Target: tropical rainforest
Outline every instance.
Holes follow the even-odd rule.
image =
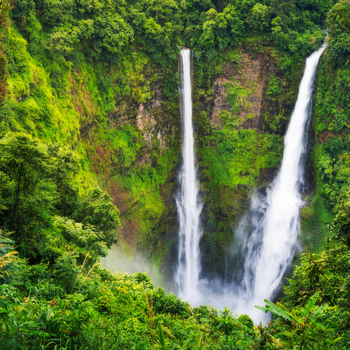
[[[350,349],[350,0],[317,0],[0,0],[0,349],[334,349]],[[175,295],[173,277],[177,254],[178,222],[175,199],[182,141],[178,89],[179,83],[178,56],[182,46],[193,49],[193,108],[197,162],[203,207],[202,216],[203,236],[201,242],[203,274],[222,280],[226,255],[231,246],[240,220],[249,207],[249,200],[256,189],[266,188],[277,172],[283,155],[283,137],[295,104],[306,58],[326,40],[327,47],[320,61],[315,82],[306,169],[307,185],[303,191],[305,205],[301,210],[300,246],[279,298],[257,306],[263,312],[271,312],[270,323],[255,325],[248,315],[237,315],[233,309],[217,310],[210,306],[193,307]],[[143,272],[131,274],[106,270],[100,262],[116,244],[129,258],[141,253],[156,273],[151,278]]]

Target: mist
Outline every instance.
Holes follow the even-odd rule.
[[[103,267],[113,272],[119,272],[131,274],[138,272],[142,272],[147,274],[151,278],[152,282],[155,287],[164,287],[163,279],[159,272],[159,268],[146,259],[142,254],[138,253],[132,256],[129,256],[122,252],[121,248],[115,245],[111,249],[109,255],[106,257],[101,259],[101,263]]]

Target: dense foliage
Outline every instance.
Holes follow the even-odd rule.
[[[316,39],[315,32],[325,24],[326,13],[333,5],[333,1],[305,1],[301,0],[265,1],[261,3],[257,1],[231,1],[227,3],[195,0],[181,2],[176,0],[166,1],[83,1],[37,0],[21,0],[16,2],[13,17],[28,39],[31,50],[35,51],[38,44],[43,45],[52,58],[62,57],[64,59],[73,61],[78,58],[78,52],[82,52],[90,60],[102,60],[115,63],[126,58],[135,48],[139,48],[150,54],[154,60],[166,66],[177,58],[180,45],[189,45],[194,49],[197,59],[204,58],[212,59],[221,51],[242,41],[244,37],[256,32],[265,33],[281,48],[295,54],[304,55],[312,50]],[[42,27],[45,34],[41,32]]]
[[[7,11],[12,10],[12,2],[5,0],[0,5],[0,104],[3,102],[7,92],[6,79],[8,75],[7,66],[7,58],[5,53],[4,38],[4,30],[8,27],[9,23],[7,15]]]
[[[176,63],[180,46],[190,46],[194,49],[196,69],[195,77],[197,93],[212,91],[213,81],[227,59],[238,64],[237,46],[251,38],[257,42],[273,42],[278,50],[268,53],[274,57],[279,56],[278,65],[286,74],[295,71],[292,81],[298,81],[301,64],[305,56],[320,44],[325,34],[320,30],[325,24],[326,13],[334,2],[300,1],[265,2],[247,1],[182,1],[47,1],[21,0],[16,2],[12,13],[13,25],[7,34],[9,82],[9,97],[2,106],[0,112],[0,127],[3,134],[14,130],[28,133],[52,142],[68,142],[81,155],[80,162],[85,172],[78,172],[83,182],[87,177],[89,187],[94,180],[89,173],[89,168],[103,175],[103,186],[124,193],[120,196],[129,208],[123,219],[135,226],[134,232],[139,248],[146,250],[157,248],[157,257],[164,257],[167,246],[159,239],[160,221],[172,214],[166,207],[162,193],[175,190],[168,180],[174,177],[175,167],[179,160],[179,123],[177,116],[178,73]],[[212,149],[204,150],[205,158],[218,158],[212,169],[225,167],[226,163],[231,165],[250,150],[249,143],[253,141],[255,149],[266,143],[268,153],[266,161],[256,161],[247,182],[238,178],[240,171],[234,174],[234,181],[213,177],[210,181],[218,186],[257,185],[259,167],[277,166],[280,158],[273,146],[282,143],[275,137],[263,137],[250,131],[237,134],[243,138],[236,143],[237,135],[231,135],[230,128],[238,123],[236,119],[233,124],[227,123],[227,133],[214,132],[210,137],[215,140],[219,137],[225,140],[223,147],[216,152]],[[138,126],[124,121],[135,117],[135,111],[158,94],[157,89],[162,93],[162,112],[152,111],[157,119],[169,129],[161,141],[153,140],[151,147]],[[268,112],[266,119],[273,133],[281,133],[281,123],[290,116],[283,115],[284,95],[290,99],[297,87],[293,85],[289,94],[282,87],[286,82],[276,77],[266,93],[272,105],[278,99],[280,112]],[[226,159],[237,143],[237,158],[227,163]],[[250,98],[250,91],[237,91],[241,98]],[[229,88],[232,102],[237,92],[233,85]],[[253,150],[247,159],[251,159],[258,154]],[[222,174],[230,173],[230,168]]]
[[[16,0],[12,15],[13,24],[0,46],[0,104],[8,91],[8,96],[0,108],[0,348],[7,349],[318,349],[347,349],[350,345],[349,187],[349,64],[349,0],[343,0],[333,7],[334,0],[199,1],[155,0],[144,1],[128,0]],[[141,249],[151,251],[156,258],[166,253],[156,231],[169,214],[163,205],[164,193],[173,189],[165,180],[171,176],[178,159],[178,137],[169,136],[167,142],[173,147],[165,150],[158,139],[148,159],[144,150],[148,146],[140,129],[131,123],[120,125],[121,119],[147,102],[155,93],[161,80],[167,117],[154,114],[172,126],[179,78],[176,63],[180,46],[191,46],[195,53],[195,92],[201,102],[214,95],[212,84],[228,60],[239,70],[242,53],[236,50],[243,42],[247,55],[261,53],[278,67],[269,78],[265,95],[269,106],[276,105],[280,112],[274,117],[266,110],[264,134],[250,128],[241,128],[239,112],[250,108],[246,103],[255,91],[255,83],[241,87],[233,79],[226,81],[225,90],[230,110],[219,113],[219,128],[211,124],[204,109],[197,115],[198,143],[203,176],[208,190],[219,204],[210,209],[224,219],[217,224],[216,244],[225,245],[228,229],[224,228],[229,211],[221,213],[221,208],[241,209],[231,199],[231,193],[244,199],[245,189],[257,183],[260,169],[276,168],[280,162],[282,121],[286,120],[282,98],[292,99],[302,60],[323,41],[326,24],[329,32],[328,47],[318,73],[314,125],[316,140],[313,152],[318,191],[315,200],[302,214],[311,224],[314,212],[332,208],[336,217],[331,227],[333,235],[322,253],[303,253],[300,264],[285,287],[284,304],[268,302],[259,309],[271,312],[273,319],[268,325],[255,327],[247,315],[237,316],[227,309],[220,311],[207,307],[191,308],[188,304],[154,286],[146,275],[139,273],[133,275],[113,274],[99,266],[99,259],[107,254],[121,226],[120,214],[109,195],[99,187],[91,169],[103,174],[100,184],[112,192],[122,205],[126,191],[129,197],[124,209],[123,224],[135,223]],[[2,32],[10,26],[6,14],[13,4],[4,0],[0,5],[0,24]],[[248,112],[247,123],[253,118]]]
[[[350,109],[349,101],[350,97],[349,87],[350,79],[349,59],[350,51],[350,41],[349,30],[346,22],[343,24],[342,18],[349,18],[349,1],[342,1],[333,8],[328,17],[329,31],[328,47],[325,53],[324,59],[321,63],[320,68],[316,98],[316,103],[315,126],[319,145],[316,149],[318,160],[320,177],[324,184],[324,189],[323,194],[326,199],[329,206],[334,206],[347,186],[347,180],[349,176],[348,157],[349,147],[348,124]],[[343,9],[348,10],[343,13]],[[340,19],[334,20],[339,17],[340,15]]]

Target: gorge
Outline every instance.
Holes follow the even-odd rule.
[[[350,135],[350,55],[349,0],[334,1],[294,0],[218,0],[2,0],[0,8],[0,348],[6,349],[235,349],[347,349],[350,343],[349,293],[350,255],[349,223]]]

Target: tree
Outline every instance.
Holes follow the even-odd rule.
[[[41,1],[36,1],[37,8],[40,12],[40,19],[43,24],[44,25],[50,28],[58,27],[63,25],[61,24],[66,24],[70,23],[73,19],[74,10],[75,2],[74,0],[43,0]]]
[[[52,165],[50,175],[51,180],[55,184],[56,194],[55,207],[59,215],[71,217],[79,201],[79,195],[77,186],[73,183],[72,178],[78,171],[76,156],[74,154],[70,149],[62,147],[61,143],[56,143],[47,145],[47,151],[49,156],[49,160]]]
[[[275,43],[281,48],[285,50],[288,46],[288,36],[287,36],[282,29],[282,19],[279,17],[277,17],[272,20],[272,29],[271,27],[272,32],[272,36],[274,40]]]
[[[121,59],[123,48],[134,40],[134,30],[119,14],[109,15],[102,15],[96,18],[94,24],[94,33],[92,36],[92,46],[97,57],[101,57],[101,55],[113,62],[117,62]]]
[[[215,9],[211,9],[205,13],[205,20],[201,27],[197,26],[196,33],[191,40],[192,46],[197,47],[196,54],[197,59],[203,55],[209,59],[213,58],[216,54],[217,49],[221,51],[225,49],[229,45],[237,45],[243,36],[244,30],[243,22],[239,17],[234,5],[228,5],[220,14]]]
[[[295,9],[295,5],[294,0],[272,0],[272,2],[270,8],[270,14],[273,18],[278,17],[280,18],[279,23],[282,29],[285,33],[288,31],[288,27],[290,23],[290,19],[289,17],[291,13]]]
[[[73,216],[76,221],[81,222],[85,225],[92,224],[95,228],[103,233],[104,240],[107,244],[108,247],[117,242],[116,236],[118,227],[121,225],[118,207],[113,205],[111,198],[109,195],[97,187],[89,192],[85,198],[81,202]]]
[[[327,18],[327,22],[328,26],[330,29],[331,34],[333,33],[335,29],[341,27],[341,29],[345,31],[349,34],[350,34],[350,0],[342,0],[333,7],[329,12]]]
[[[65,249],[64,245],[68,243],[69,249],[92,257],[94,261],[100,257],[104,257],[108,255],[108,250],[104,241],[105,235],[101,231],[99,232],[93,225],[78,223],[73,220],[56,216],[53,220],[54,228],[50,241],[55,242],[54,245],[62,257],[64,255]]]
[[[218,14],[216,21],[217,22],[216,27],[215,34],[219,49],[221,51],[229,45],[234,46],[238,44],[243,36],[244,30],[243,21],[241,21],[238,15],[236,8],[232,5],[228,5],[223,11],[223,12]]]
[[[79,35],[80,31],[76,26],[70,31],[66,31],[68,30],[64,27],[60,28],[57,28],[53,33],[49,34],[47,39],[44,44],[45,49],[48,50],[53,58],[56,56],[67,56],[71,54],[74,50],[74,46],[79,42]]]
[[[169,60],[178,60],[179,33],[183,30],[182,26],[179,7],[176,1],[170,0],[152,0],[150,1],[141,1],[136,3],[130,11],[130,18],[132,21],[132,25],[135,30],[135,38],[137,42],[142,44],[153,57],[156,62],[166,62]]]
[[[50,246],[49,237],[52,237],[51,231],[58,225],[61,233],[66,231],[68,236],[80,237],[82,243],[85,239],[88,246],[95,242],[106,242],[109,248],[116,240],[117,229],[120,225],[120,218],[118,208],[114,206],[110,196],[99,188],[95,188],[83,196],[79,196],[78,190],[73,180],[73,174],[78,170],[73,152],[59,144],[45,144],[24,133],[9,133],[0,142],[0,226],[14,232],[15,239],[21,248],[20,252],[36,261],[42,258],[50,259],[50,253],[47,246]],[[93,248],[101,255],[106,255],[106,249],[104,245]],[[53,219],[57,216],[65,219]],[[75,231],[74,235],[68,233]]]
[[[2,179],[4,182],[6,176],[6,184],[7,198],[2,198],[2,207],[6,208],[2,213],[0,220],[1,224],[6,224],[10,230],[14,230],[18,236],[25,222],[28,222],[28,216],[43,216],[38,212],[34,213],[38,208],[33,208],[33,203],[32,199],[41,180],[49,175],[50,171],[50,167],[47,161],[48,157],[47,151],[42,143],[23,133],[10,133],[0,140],[0,169],[3,173]],[[47,203],[40,203],[46,206],[52,206],[42,198],[40,199]]]
[[[346,62],[346,61],[350,55],[350,35],[344,32],[340,34],[330,38],[329,45],[329,53],[330,63],[334,68]]]
[[[327,23],[329,30],[329,57],[330,63],[334,68],[346,62],[347,59],[350,54],[350,0],[343,0],[334,6],[329,12],[327,18]]]
[[[266,22],[269,9],[268,7],[260,3],[256,3],[252,9],[250,14],[247,19],[248,24],[249,23],[250,27],[256,30],[265,30],[268,28],[269,24]]]

